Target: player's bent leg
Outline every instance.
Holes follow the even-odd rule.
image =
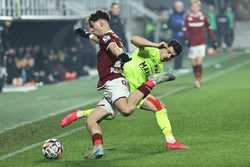
[[[197,66],[198,70],[197,68],[198,74],[198,76],[197,77],[200,84],[201,84],[202,78],[202,69],[203,57],[198,57],[197,60],[197,64],[198,68]]]
[[[63,118],[60,122],[60,126],[63,127],[63,128],[68,126],[75,121],[78,120],[77,113],[77,111],[74,111],[70,113]]]
[[[103,107],[99,106],[89,115],[86,122],[86,126],[88,130],[90,135],[91,135],[92,139],[93,148],[92,149],[89,153],[85,154],[84,158],[91,159],[96,159],[101,158],[104,154],[103,145],[102,132],[99,122],[103,119],[109,114]]]
[[[199,71],[200,67],[199,69],[200,65],[199,67],[197,56],[196,58],[192,59],[193,72],[194,76],[195,79],[194,84],[196,88],[200,88],[201,87],[199,79],[200,79],[200,72]]]
[[[184,149],[188,148],[187,146],[183,144],[178,142],[173,135],[171,125],[167,115],[167,110],[164,105],[161,101],[153,96],[149,95],[147,98],[144,102],[143,106],[146,107],[155,113],[155,115],[158,125],[160,128],[162,132],[165,137],[166,142],[165,146],[168,150],[175,149],[173,150],[180,149]]]
[[[161,83],[166,81],[170,81],[175,79],[175,76],[169,73],[157,73],[159,74],[151,75],[149,78],[146,82],[139,87],[138,86],[138,90],[137,90],[132,93],[126,98],[120,98],[114,102],[115,105],[118,109],[124,116],[128,116],[134,111],[136,107],[143,98],[147,97],[153,88],[157,85]]]
[[[129,97],[125,98],[127,97],[120,98],[115,101],[114,104],[119,111],[123,116],[128,116],[133,113],[133,112],[136,108],[137,106],[143,98],[144,98],[145,94],[138,90],[134,92],[129,95]]]

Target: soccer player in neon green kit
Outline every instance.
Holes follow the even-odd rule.
[[[123,69],[123,73],[126,79],[129,83],[130,89],[131,92],[135,91],[141,84],[145,82],[148,78],[153,77],[160,73],[164,72],[163,65],[164,67],[164,62],[168,61],[181,53],[182,47],[177,40],[171,40],[167,43],[163,42],[157,43],[149,41],[143,38],[138,36],[134,36],[131,41],[137,48],[132,54],[132,60],[124,64]],[[140,105],[137,107],[145,110],[152,111],[155,115],[158,124],[164,136],[166,141],[165,148],[169,150],[185,149],[189,147],[177,141],[173,135],[171,125],[167,115],[167,109],[163,103],[158,99],[152,95],[148,95],[145,99],[141,101]],[[79,110],[72,112],[63,118],[60,123],[63,128],[69,125],[73,122],[81,118],[86,117],[92,112],[92,108],[88,110]],[[114,118],[117,112],[114,108],[114,110],[110,115]],[[173,79],[175,79],[173,75]]]

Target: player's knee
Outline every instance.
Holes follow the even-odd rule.
[[[122,115],[126,117],[130,116],[134,110],[134,107],[132,106],[133,107],[129,106],[124,108],[121,110]]]
[[[87,117],[86,124],[87,126],[91,126],[92,124],[97,123],[97,121],[91,117]]]

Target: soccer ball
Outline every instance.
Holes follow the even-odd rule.
[[[63,146],[58,139],[52,138],[53,139],[49,139],[44,142],[42,146],[42,152],[45,158],[48,159],[57,159],[62,157],[63,151]]]

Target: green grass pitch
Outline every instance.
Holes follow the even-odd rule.
[[[18,93],[0,94],[0,140],[0,167],[77,167],[82,166],[99,167],[124,167],[129,166],[140,167],[162,166],[175,167],[232,167],[245,167],[250,166],[250,130],[250,54],[240,52],[235,54],[229,54],[212,58],[214,63],[221,61],[221,68],[217,69],[212,65],[204,70],[204,77],[205,81],[201,89],[192,88],[193,76],[189,74],[178,77],[176,81],[160,85],[153,93],[157,96],[161,96],[161,100],[167,105],[169,118],[170,118],[175,136],[181,141],[189,146],[190,150],[180,151],[166,151],[163,146],[165,140],[157,126],[153,113],[138,110],[128,118],[118,117],[114,120],[104,121],[102,125],[104,132],[105,156],[99,160],[83,160],[83,154],[87,152],[91,146],[91,142],[84,124],[85,120],[80,120],[68,128],[63,129],[59,127],[58,122],[66,113],[68,109],[83,105],[87,108],[94,106],[95,102],[101,95],[96,93],[95,86],[96,78],[92,78],[43,87],[37,91],[28,93]],[[58,160],[45,160],[41,153],[41,142],[53,136],[59,136],[65,150],[62,158]],[[62,114],[53,114],[53,112],[60,113]]]

